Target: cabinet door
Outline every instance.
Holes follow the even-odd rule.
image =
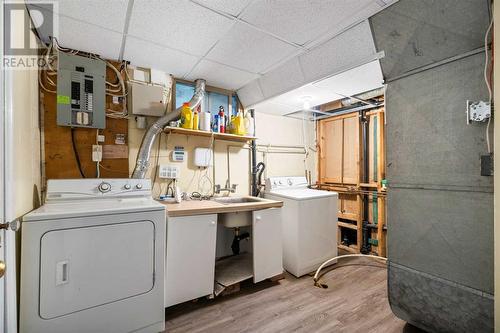
[[[270,209],[255,211],[253,213],[252,233],[253,239],[253,259],[254,281],[255,283],[283,273],[282,250],[282,243],[281,208],[272,208]]]
[[[165,285],[165,307],[212,294],[213,292],[214,280],[217,222],[217,214],[207,215],[167,218],[167,231]]]

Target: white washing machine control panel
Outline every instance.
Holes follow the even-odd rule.
[[[150,179],[59,179],[57,180],[48,180],[47,189],[47,202],[81,199],[86,199],[128,197],[151,197],[151,192],[152,188]]]
[[[270,191],[278,189],[297,188],[304,188],[308,185],[306,177],[271,177],[266,179],[266,191]]]

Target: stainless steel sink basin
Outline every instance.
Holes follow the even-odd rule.
[[[220,198],[215,198],[214,201],[224,204],[247,203],[263,201],[261,199],[252,197],[222,197]]]
[[[252,225],[252,211],[247,211],[245,212],[239,212],[225,213],[219,214],[218,221],[228,228],[237,228]],[[254,197],[222,197],[220,198],[215,198],[214,201],[224,204],[233,204],[244,203],[261,202],[262,199]]]

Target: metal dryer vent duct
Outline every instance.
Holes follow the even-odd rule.
[[[181,114],[181,106],[175,110],[158,119],[147,131],[143,138],[137,157],[136,164],[131,178],[141,179],[145,178],[146,173],[148,169],[150,160],[152,147],[157,135],[161,133],[171,120],[172,121],[179,119]],[[202,79],[197,79],[195,82],[195,91],[193,96],[189,102],[191,108],[196,108],[204,98],[205,92],[206,81]]]

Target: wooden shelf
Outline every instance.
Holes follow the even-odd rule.
[[[249,136],[242,136],[233,134],[225,133],[219,133],[204,131],[188,129],[181,128],[175,127],[166,127],[164,130],[166,133],[177,134],[206,137],[214,137],[214,139],[219,140],[233,141],[242,142],[246,142],[257,139],[255,137]]]
[[[376,183],[360,183],[360,187],[374,188],[378,188],[378,184]]]
[[[347,246],[340,244],[338,245],[338,249],[339,249],[352,253],[358,253],[357,248],[355,245]]]
[[[350,228],[348,229],[356,230],[358,229],[357,225],[349,223],[338,221],[338,226],[341,227]]]

